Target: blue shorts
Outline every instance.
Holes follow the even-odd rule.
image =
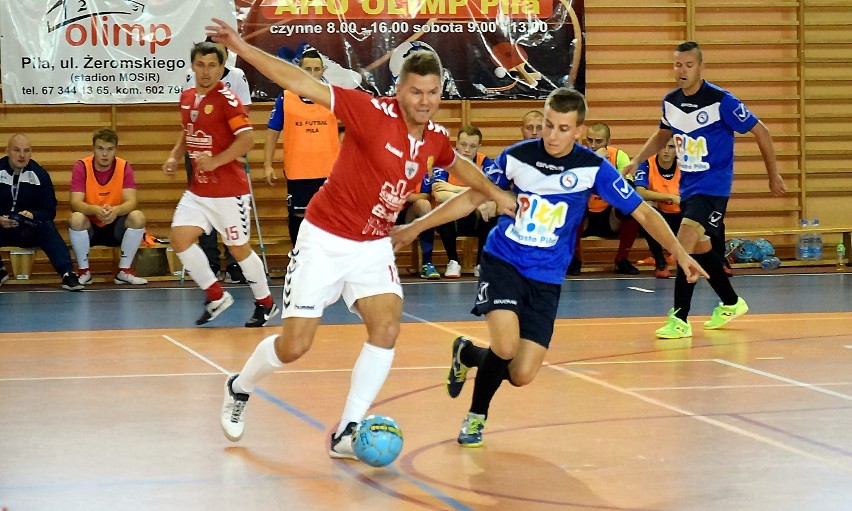
[[[547,349],[552,337],[561,290],[561,285],[541,282],[523,276],[510,264],[484,251],[481,257],[479,286],[475,304],[471,312],[478,317],[494,310],[511,310],[518,316],[521,338],[529,340]]]

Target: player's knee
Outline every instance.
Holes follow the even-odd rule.
[[[87,217],[83,214],[79,212],[73,212],[69,219],[69,228],[72,230],[79,231],[88,229],[89,223]]]
[[[132,210],[128,215],[126,223],[126,227],[136,229],[143,229],[146,225],[146,219],[143,213],[139,210]]]
[[[537,372],[522,370],[510,371],[507,379],[510,384],[516,387],[522,387],[527,385],[533,381]]]
[[[279,360],[285,364],[294,362],[300,358],[309,350],[312,339],[304,336],[296,335],[292,335],[288,337],[280,336],[275,340],[275,353]]]
[[[370,329],[369,338],[368,342],[373,345],[380,348],[389,349],[393,348],[400,333],[400,322],[388,320]]]

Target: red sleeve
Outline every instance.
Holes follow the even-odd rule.
[[[122,189],[136,189],[136,184],[133,169],[130,163],[128,161],[125,166],[124,177]]]
[[[86,189],[86,173],[85,166],[81,160],[77,160],[72,169],[70,184],[70,192],[74,192],[85,193]]]
[[[225,117],[232,132],[236,135],[248,129],[252,129],[252,125],[249,119],[245,107],[231,89],[224,87],[218,90],[222,97],[221,105],[225,108]]]
[[[450,141],[448,132],[441,126],[442,131],[438,132],[440,146],[438,154],[436,158],[434,166],[445,168],[452,166],[456,158],[456,154]]]
[[[343,88],[331,85],[332,99],[332,110],[335,115],[345,126],[347,136],[351,134],[356,137],[365,134],[375,133],[377,126],[385,116],[381,108],[380,98],[376,98],[362,91]]]

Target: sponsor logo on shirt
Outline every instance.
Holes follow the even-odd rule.
[[[394,147],[388,142],[389,143],[386,143],[385,149],[399,158],[403,158],[403,154],[401,150],[397,149]]]
[[[559,238],[555,233],[556,229],[563,226],[567,217],[568,207],[565,202],[552,203],[545,198],[538,195],[521,193],[518,197],[518,208],[515,222],[507,228],[505,233],[508,238],[522,245],[541,247],[552,247],[558,242]]]
[[[723,216],[721,212],[716,211],[712,211],[709,217],[708,221],[710,225],[714,227],[718,227],[719,223]]]
[[[709,169],[710,165],[703,161],[708,154],[706,139],[702,136],[694,139],[685,134],[677,134],[674,138],[677,150],[678,158],[678,164],[682,172],[701,172]]]

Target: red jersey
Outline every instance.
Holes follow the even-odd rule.
[[[430,121],[425,128],[422,140],[417,140],[409,135],[407,125],[401,116],[399,104],[394,98],[375,98],[366,93],[332,86],[332,112],[347,128],[340,151],[329,178],[311,200],[306,211],[306,220],[334,235],[353,240],[370,240],[386,237],[410,194],[416,192],[426,172],[434,166],[446,168],[455,162],[455,153],[450,142],[448,131],[442,126]]]
[[[182,92],[180,99],[181,121],[184,128],[187,150],[192,160],[199,154],[217,155],[229,148],[240,132],[253,129],[244,106],[229,88],[220,82],[203,96],[199,96],[195,87]],[[211,172],[203,173],[198,172],[193,161],[193,178],[189,186],[191,192],[202,197],[231,197],[250,193],[246,173],[240,162],[232,161],[215,169]]]

